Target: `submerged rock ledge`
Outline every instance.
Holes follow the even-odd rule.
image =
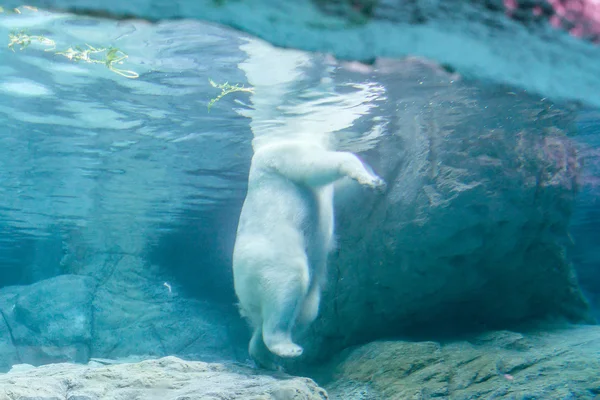
[[[160,359],[148,360],[137,363],[126,363],[107,365],[103,362],[93,361],[89,365],[75,364],[52,364],[36,368],[25,365],[18,366],[6,374],[0,376],[0,400],[28,399],[45,400],[55,400],[59,399],[80,400],[143,399],[148,400],[207,400],[230,399],[275,400],[326,400],[327,396],[325,390],[317,386],[312,380],[305,378],[296,378],[283,375],[276,377],[266,375],[246,367],[212,363],[186,361],[171,356]]]
[[[595,400],[600,394],[600,326],[580,326],[562,330],[524,334],[507,331],[489,332],[467,340],[447,343],[425,342],[377,341],[345,352],[328,372],[330,376],[330,384],[325,384],[331,399],[358,399],[365,400],[388,399],[508,399],[564,399]]]
[[[0,374],[0,400],[30,399],[41,400],[105,400],[128,399],[161,400],[207,400],[230,399],[273,400],[327,400],[432,399],[512,399],[521,398],[594,400],[600,393],[600,326],[573,326],[566,328],[523,333],[508,331],[494,331],[450,342],[386,340],[373,342],[347,350],[325,365],[307,372],[325,388],[320,387],[312,379],[295,377],[280,373],[270,374],[238,364],[226,364],[185,361],[172,356],[138,362],[128,362],[94,359],[88,365],[64,363],[35,367],[23,364],[15,366],[8,374]]]

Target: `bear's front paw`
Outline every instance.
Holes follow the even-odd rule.
[[[358,176],[356,179],[357,182],[362,185],[368,186],[373,188],[377,186],[378,180],[380,180],[380,178],[376,176],[370,175],[364,175],[362,176]]]
[[[376,189],[376,190],[380,192],[384,192],[387,188],[387,186],[386,182],[382,179],[378,177],[377,177],[372,187]]]
[[[365,185],[377,190],[377,191],[381,192],[385,191],[385,190],[387,186],[385,181],[379,177],[377,176],[373,176],[366,180],[360,181],[359,182],[364,185]]]

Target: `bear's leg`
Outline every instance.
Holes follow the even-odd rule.
[[[257,366],[267,369],[276,369],[276,366],[273,359],[272,360],[272,355],[266,347],[263,341],[262,334],[262,329],[263,328],[259,327],[254,330],[252,337],[250,341],[248,350],[251,357],[253,359]]]
[[[292,330],[296,322],[299,313],[308,291],[309,270],[307,260],[299,261],[288,260],[286,265],[281,265],[281,271],[284,271],[283,279],[271,279],[271,288],[266,288],[263,294],[263,337],[264,343],[271,352],[281,357],[287,358],[301,356],[303,349],[292,341]]]
[[[275,158],[274,166],[280,174],[295,182],[306,184],[313,187],[322,187],[330,184],[344,177],[349,177],[364,185],[381,189],[385,187],[385,181],[368,170],[357,156],[349,152],[340,152],[321,150],[310,150],[312,151],[300,154],[298,158],[288,157]]]
[[[301,309],[300,313],[298,317],[298,324],[303,328],[307,328],[315,320],[318,315],[320,299],[320,287],[317,285],[313,285],[310,289],[306,297]]]

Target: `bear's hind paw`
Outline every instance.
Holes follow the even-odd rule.
[[[283,358],[292,358],[300,356],[304,352],[302,347],[291,342],[287,343],[281,343],[273,345],[269,348],[271,352]]]

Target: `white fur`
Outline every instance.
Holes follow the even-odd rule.
[[[292,329],[296,326],[309,326],[318,315],[321,290],[325,279],[327,256],[333,245],[334,216],[333,207],[333,183],[340,178],[349,177],[364,185],[381,188],[385,186],[383,180],[367,170],[360,160],[352,153],[329,151],[316,144],[288,141],[261,146],[256,152],[252,160],[248,182],[248,192],[241,212],[233,257],[234,284],[242,315],[250,320],[254,331],[249,347],[250,355],[263,366],[267,366],[268,351],[281,357],[297,357],[304,350],[292,341]]]

